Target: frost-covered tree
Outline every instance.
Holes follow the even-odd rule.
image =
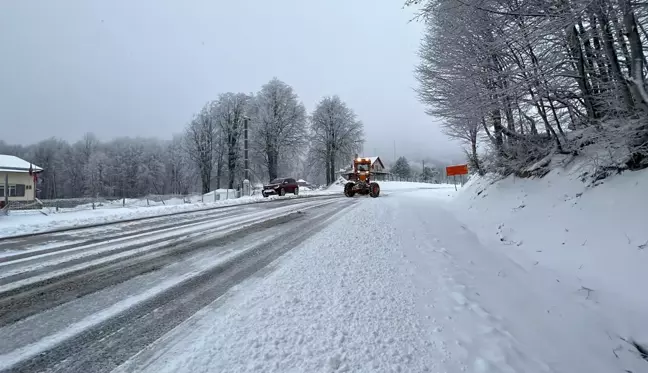
[[[210,191],[212,177],[212,173],[215,161],[215,154],[218,141],[219,126],[215,118],[215,104],[211,102],[205,105],[198,114],[196,114],[186,129],[186,148],[190,157],[195,163],[200,173],[201,187],[202,192],[206,193]]]
[[[189,193],[197,190],[198,182],[198,174],[196,164],[190,158],[185,146],[185,137],[179,135],[170,141],[146,138],[119,138],[103,143],[91,135],[85,134],[81,140],[72,144],[53,138],[29,146],[10,146],[0,142],[0,153],[16,155],[44,168],[43,172],[39,174],[39,183],[37,187],[37,197],[43,199],[87,197],[140,197],[149,194]]]
[[[282,159],[289,159],[300,155],[303,151],[307,142],[306,124],[307,120],[306,110],[304,106],[299,100],[297,95],[290,86],[275,78],[263,86],[259,92],[253,98],[250,111],[252,119],[252,139],[255,150],[261,157],[270,179],[278,178],[279,164]]]
[[[55,138],[51,138],[35,144],[28,159],[44,169],[44,171],[39,175],[42,180],[37,187],[39,198],[60,198],[65,196],[65,191],[63,187],[65,180],[65,154],[69,146],[66,142]]]
[[[86,177],[85,182],[85,188],[87,195],[95,197],[98,196],[103,196],[110,195],[110,185],[108,181],[110,160],[103,151],[95,151],[90,154],[88,161],[84,167],[84,173]]]
[[[330,185],[335,179],[335,175],[340,164],[346,164],[361,148],[364,141],[363,136],[363,126],[352,109],[336,95],[322,98],[311,115],[310,143],[309,156],[312,165],[324,169],[326,174],[326,183]]]
[[[421,174],[421,180],[425,182],[431,182],[438,183],[440,174],[438,170],[435,168],[424,166],[422,171]]]
[[[400,178],[409,178],[411,175],[411,171],[410,166],[408,160],[404,157],[399,157],[396,161],[391,168],[390,172],[394,175]]]
[[[613,164],[620,168],[639,168],[648,166],[648,100],[645,77],[647,72],[643,47],[648,41],[645,31],[648,9],[640,3],[614,0],[541,2],[512,0],[407,0],[406,4],[417,4],[421,10],[421,19],[426,23],[426,33],[420,48],[421,61],[416,70],[419,96],[430,114],[445,121],[446,133],[465,142],[470,161],[479,171],[482,167],[475,151],[482,130],[490,153],[488,165],[492,171],[524,174],[527,166],[556,153],[574,154],[580,150],[583,143],[604,142],[619,155]],[[569,131],[581,131],[578,135],[570,136]]]
[[[166,179],[167,185],[165,188],[165,193],[178,194],[188,194],[197,181],[196,164],[191,159],[185,148],[185,138],[181,135],[175,135],[172,140],[168,143],[165,160]]]
[[[214,106],[215,115],[225,147],[224,151],[227,159],[228,181],[228,188],[234,188],[235,178],[235,172],[237,168],[242,149],[241,139],[244,129],[244,118],[248,109],[250,97],[242,93],[226,93],[220,95]]]

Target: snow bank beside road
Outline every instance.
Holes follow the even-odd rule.
[[[131,202],[124,207],[104,208],[98,208],[94,210],[84,207],[68,209],[62,209],[58,212],[51,212],[45,215],[36,210],[12,210],[8,216],[0,215],[0,237],[5,237],[23,234],[35,233],[84,225],[107,223],[139,218],[159,216],[173,213],[197,211],[203,209],[224,206],[231,206],[268,201],[278,199],[304,198],[309,196],[328,195],[333,193],[324,191],[303,193],[298,196],[289,195],[284,197],[272,196],[265,198],[261,196],[242,197],[242,198],[211,201],[206,197],[204,202],[181,203],[164,205],[146,206],[146,200],[142,204]],[[207,196],[213,198],[213,194]]]
[[[627,172],[605,180],[603,184],[590,189],[575,177],[571,177],[568,170],[556,170],[541,179],[521,179],[511,177],[491,184],[492,180],[482,178],[474,179],[459,193],[455,203],[464,212],[462,217],[471,223],[471,228],[476,229],[485,237],[496,239],[506,246],[506,250],[527,267],[537,265],[551,268],[563,274],[570,274],[582,280],[583,286],[599,291],[604,290],[622,293],[631,301],[639,299],[637,284],[648,283],[648,224],[645,217],[648,206],[648,171]]]
[[[628,319],[627,329],[614,331],[648,342],[645,317],[648,313],[648,300],[645,289],[648,279],[648,225],[645,214],[648,209],[648,171],[628,172],[608,178],[596,187],[588,187],[578,179],[579,173],[575,167],[566,169],[556,169],[541,179],[522,179],[511,177],[498,181],[487,178],[473,178],[453,201],[453,211],[479,235],[482,242],[497,247],[528,271],[544,268],[554,273],[557,281],[574,283],[574,292],[604,308],[610,317],[627,318],[628,312],[643,316]]]

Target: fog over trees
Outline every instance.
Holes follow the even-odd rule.
[[[252,183],[262,183],[281,176],[308,177],[317,183],[330,182],[338,167],[343,167],[363,144],[363,126],[354,113],[339,96],[325,97],[310,116],[293,87],[274,77],[254,94],[229,92],[221,94],[206,103],[188,120],[183,132],[175,135],[171,140],[123,137],[104,142],[100,141],[91,133],[86,133],[81,141],[70,143],[53,137],[28,146],[8,144],[0,140],[0,154],[16,155],[42,167],[40,190],[40,198],[107,197],[134,197],[152,194],[173,194],[204,193],[217,188],[238,188],[244,177],[243,138],[245,120],[249,126],[250,175]]]

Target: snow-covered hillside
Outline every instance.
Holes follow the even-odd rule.
[[[613,322],[616,330],[609,330],[611,337],[618,340],[617,335],[627,338],[636,338],[648,344],[648,324],[644,318],[648,313],[648,298],[644,295],[648,277],[648,223],[646,219],[648,208],[648,171],[628,172],[608,178],[597,186],[589,187],[578,179],[578,167],[564,169],[555,169],[542,179],[523,179],[512,177],[497,181],[493,178],[473,178],[457,195],[450,208],[472,231],[476,232],[485,245],[497,247],[525,270],[531,272],[540,270],[554,273],[556,281],[569,284],[574,294],[580,296]]]

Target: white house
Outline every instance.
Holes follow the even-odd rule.
[[[4,205],[5,196],[8,196],[8,201],[31,201],[35,199],[36,195],[35,191],[39,173],[43,171],[43,169],[27,161],[12,155],[4,155],[0,154],[0,205]],[[4,185],[8,183],[8,188]]]

